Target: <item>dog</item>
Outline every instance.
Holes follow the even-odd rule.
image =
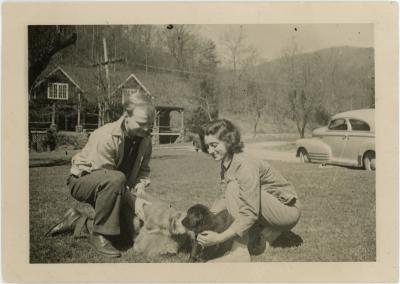
[[[192,262],[203,262],[222,256],[232,248],[233,243],[233,239],[227,241],[216,245],[203,248],[197,241],[197,236],[205,231],[212,231],[220,233],[226,230],[233,222],[233,218],[226,209],[216,214],[213,214],[208,207],[201,204],[196,204],[188,209],[186,216],[183,218],[182,223],[187,230],[191,232],[191,251],[189,261]]]
[[[175,209],[170,205],[161,201],[153,200],[151,203],[144,206],[144,221],[137,217],[134,218],[134,227],[136,234],[133,249],[134,253],[140,254],[151,257],[159,255],[175,255],[183,248],[187,246],[187,242],[191,242],[187,233],[187,229],[182,225],[182,221],[185,216],[184,212],[179,211]]]

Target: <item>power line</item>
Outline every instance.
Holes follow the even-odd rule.
[[[132,62],[133,65],[135,65],[163,71],[182,73],[186,74],[205,75],[209,75],[209,73],[192,71],[170,68],[160,66],[144,64],[135,62]],[[89,58],[80,54],[75,54],[75,56],[81,59],[85,62],[87,62],[84,64],[88,67],[96,67],[107,64],[108,63],[112,64],[119,63],[127,63],[127,62],[126,58],[118,58],[114,60],[110,60],[106,62],[100,62],[102,63],[95,62]],[[287,86],[292,84],[288,82],[271,81],[267,81],[263,80],[263,83],[268,84],[282,85]]]
[[[157,66],[144,64],[138,63],[133,62],[134,65],[136,65],[150,68],[154,69],[158,69],[158,70],[174,72],[190,74],[206,75],[210,75],[207,73],[201,72],[189,71],[178,69],[169,68]]]
[[[106,66],[109,64],[119,63],[120,62],[124,62],[126,61],[125,58],[117,58],[119,59],[114,59],[101,62],[93,64],[92,65],[91,67]]]
[[[84,61],[86,66],[89,67],[96,67],[108,64],[108,63],[112,64],[115,63],[127,63],[127,62],[126,58],[119,58],[102,62],[95,62],[87,57],[80,54],[75,54],[75,57],[76,56]],[[135,65],[163,71],[175,72],[189,74],[205,75],[209,75],[208,73],[202,72],[191,71],[178,69],[170,68],[159,66],[145,64],[134,62],[131,64]]]

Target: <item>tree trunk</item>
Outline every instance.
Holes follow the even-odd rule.
[[[77,39],[77,34],[73,32],[70,36],[65,39],[60,39],[55,42],[54,46],[53,46],[43,55],[41,59],[29,66],[28,71],[28,82],[29,92],[30,92],[36,79],[47,66],[49,63],[52,56],[61,50],[75,43]]]
[[[299,132],[300,138],[304,138],[304,131],[301,126],[300,123],[300,121],[298,120],[296,120],[296,124],[298,132]]]
[[[307,124],[307,118],[302,118],[302,121],[297,121],[297,127],[301,138],[304,138],[305,136],[305,128]]]
[[[253,134],[255,138],[257,134],[257,128],[259,120],[261,116],[261,115],[260,111],[257,111],[257,113],[253,129],[254,133],[253,131]]]

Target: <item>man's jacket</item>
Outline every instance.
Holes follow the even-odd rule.
[[[83,172],[89,173],[95,170],[102,169],[108,169],[117,170],[123,160],[124,146],[124,139],[121,126],[124,119],[122,116],[119,120],[112,123],[109,123],[97,129],[91,134],[85,147],[72,158],[71,174],[77,176],[81,176]],[[127,179],[127,185],[132,187],[140,182],[147,186],[150,182],[150,170],[149,163],[152,151],[151,137],[146,137],[141,140],[138,150],[137,158],[131,171]]]

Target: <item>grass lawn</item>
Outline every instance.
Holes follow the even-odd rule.
[[[271,161],[271,164],[296,186],[303,209],[302,216],[292,234],[288,234],[277,240],[276,244],[262,255],[253,257],[253,261],[263,262],[310,261],[376,261],[375,230],[375,173],[360,170],[337,167],[319,169],[317,165]],[[85,239],[75,239],[69,236],[61,236],[45,239],[41,237],[53,223],[57,222],[67,209],[77,203],[70,196],[65,183],[70,166],[59,161],[69,159],[71,153],[36,154],[32,153],[31,157],[38,166],[41,159],[47,161],[52,158],[58,161],[54,167],[30,167],[30,263],[134,262],[185,262],[188,256],[182,253],[176,256],[147,259],[133,254],[131,250],[125,251],[120,259],[109,259],[96,254]],[[170,203],[178,209],[185,210],[196,202],[210,205],[216,196],[219,182],[219,165],[204,154],[186,151],[167,149],[155,149],[152,162],[152,185],[150,190],[161,199]]]

